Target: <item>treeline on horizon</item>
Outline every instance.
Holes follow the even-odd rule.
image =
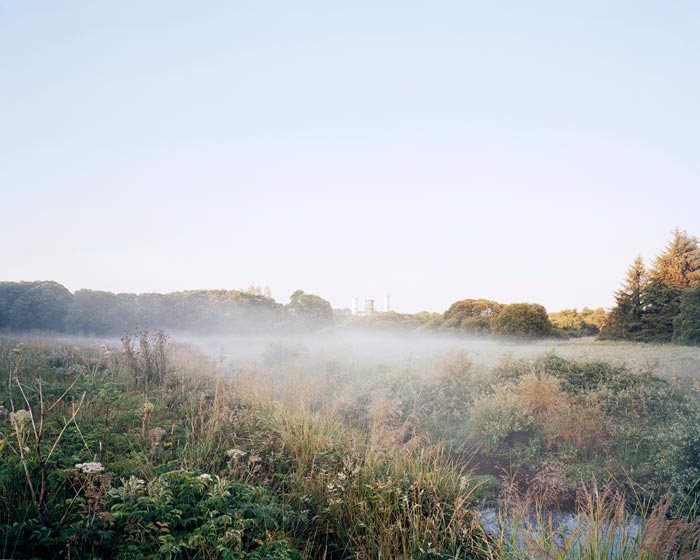
[[[411,328],[448,333],[460,333],[479,336],[509,336],[523,338],[574,337],[593,336],[598,335],[607,318],[607,312],[602,308],[569,309],[548,314],[543,305],[526,303],[503,304],[492,300],[482,299],[464,299],[454,303],[443,313],[434,313],[424,312],[413,314],[402,314],[394,312],[384,312],[362,317],[353,318],[353,324],[364,324],[375,327],[396,327]]]
[[[50,281],[20,282],[0,282],[0,331],[24,332],[40,331],[99,336],[120,335],[140,327],[201,334],[221,333],[234,334],[309,331],[338,326],[414,329],[430,331],[529,338],[597,336],[602,339],[641,342],[676,342],[684,344],[700,344],[700,247],[697,238],[676,229],[670,242],[648,270],[640,256],[635,260],[621,289],[616,292],[614,308],[608,313],[603,309],[572,309],[548,314],[543,305],[527,303],[504,304],[486,299],[466,299],[455,302],[443,313],[406,314],[387,312],[355,317],[347,310],[333,310],[330,303],[321,297],[298,290],[292,294],[288,304],[280,304],[270,297],[269,291],[254,287],[248,290],[195,290],[169,293],[121,294],[85,289],[72,293],[59,283]]]
[[[251,333],[279,330],[313,329],[332,324],[333,312],[329,303],[317,296],[298,290],[291,296],[288,305],[283,305],[264,295],[235,290],[199,290],[176,292],[165,294],[156,293],[130,294],[83,289],[72,293],[61,284],[51,281],[0,282],[0,329],[16,332],[43,331],[85,335],[119,335],[139,327],[205,334],[218,332]]]
[[[205,334],[214,333],[250,333],[304,331],[324,329],[333,325],[384,328],[415,329],[476,335],[499,335],[531,338],[596,335],[605,320],[605,310],[568,310],[548,315],[544,307],[537,304],[521,303],[507,305],[484,299],[467,299],[456,302],[444,313],[430,313],[402,314],[388,311],[354,318],[348,310],[333,310],[329,302],[316,295],[297,290],[286,305],[276,302],[262,290],[198,290],[168,293],[129,294],[83,289],[72,293],[59,283],[51,281],[0,282],[0,330],[16,332],[36,331],[99,336],[120,335],[140,327]]]
[[[40,331],[84,335],[119,335],[140,327],[205,334],[212,333],[251,333],[317,330],[337,326],[414,329],[482,335],[490,334],[533,338],[555,336],[576,336],[597,334],[605,318],[604,310],[568,310],[548,315],[543,306],[529,303],[505,304],[483,299],[467,299],[456,302],[444,313],[401,314],[394,312],[381,312],[366,316],[353,317],[348,310],[333,310],[329,302],[317,295],[296,291],[285,306],[257,289],[241,290],[196,290],[161,294],[157,293],[131,294],[82,289],[72,293],[61,284],[51,281],[29,282],[0,282],[0,330],[16,332]]]

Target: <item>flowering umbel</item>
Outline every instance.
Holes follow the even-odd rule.
[[[86,463],[79,463],[75,465],[75,468],[80,469],[83,473],[88,474],[97,474],[105,470],[102,464],[98,462],[88,462]]]

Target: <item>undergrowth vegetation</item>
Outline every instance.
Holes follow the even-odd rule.
[[[697,558],[700,533],[697,506],[700,472],[700,388],[696,379],[675,380],[605,362],[570,360],[549,353],[534,360],[504,360],[497,368],[477,368],[464,353],[450,354],[418,370],[384,368],[352,373],[340,363],[275,350],[276,358],[229,371],[192,348],[172,343],[164,333],[139,332],[124,339],[122,348],[72,346],[50,342],[0,341],[0,556],[18,558],[200,558],[300,559]]]

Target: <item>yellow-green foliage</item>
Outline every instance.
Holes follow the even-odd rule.
[[[555,328],[560,329],[569,336],[590,336],[597,335],[605,325],[607,317],[605,310],[601,308],[592,309],[584,308],[579,311],[576,309],[568,309],[553,313],[549,313],[550,320]]]
[[[535,419],[531,411],[519,395],[516,383],[505,383],[495,387],[492,392],[483,395],[475,399],[468,422],[469,433],[477,439],[486,451],[496,451],[509,438],[526,431],[533,425]]]

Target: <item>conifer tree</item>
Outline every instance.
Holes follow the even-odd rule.
[[[674,320],[674,332],[673,337],[674,341],[684,344],[700,344],[700,286],[685,290],[681,297],[679,313]]]
[[[700,248],[697,238],[690,236],[684,231],[676,229],[671,240],[666,247],[665,251],[656,258],[651,274],[653,280],[667,286],[682,289],[700,285]]]
[[[621,288],[615,294],[616,303],[601,333],[601,338],[614,339],[628,339],[637,340],[641,337],[644,296],[648,281],[648,274],[642,258],[638,256],[627,271],[626,278]]]
[[[674,320],[680,311],[681,297],[684,290],[700,285],[700,247],[697,239],[683,231],[676,229],[673,233],[673,237],[664,250],[656,259],[650,274],[650,280],[645,289],[643,297],[643,315],[641,340],[653,342],[667,342],[673,340]]]
[[[656,279],[652,279],[647,285],[644,291],[641,322],[641,333],[638,339],[647,342],[669,342],[673,339],[674,320],[680,311],[680,301],[682,290],[674,286],[668,285]]]

